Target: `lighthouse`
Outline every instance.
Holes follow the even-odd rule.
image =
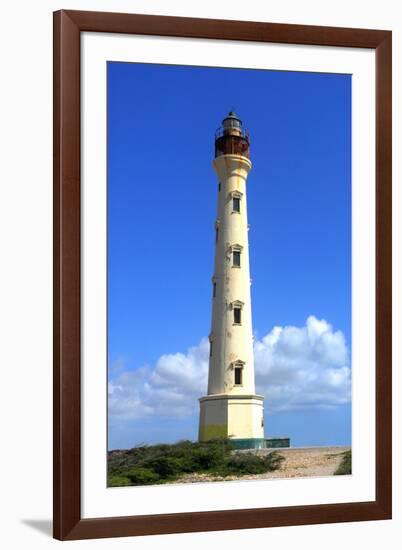
[[[263,411],[263,396],[255,394],[255,382],[251,304],[247,204],[247,178],[252,166],[250,159],[250,141],[248,133],[243,129],[242,122],[232,110],[215,134],[215,155],[213,167],[217,176],[217,217],[215,223],[215,256],[212,283],[212,319],[209,340],[210,344],[208,386],[207,395],[200,398],[199,441],[206,441],[219,438],[230,439],[236,448],[260,448],[265,446]]]

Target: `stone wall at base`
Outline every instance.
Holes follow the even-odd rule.
[[[265,441],[265,447],[268,448],[289,448],[290,446],[290,438],[280,437],[282,438],[277,437],[279,438],[266,438]]]

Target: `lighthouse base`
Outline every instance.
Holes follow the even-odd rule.
[[[238,450],[255,449],[266,449],[266,440],[263,438],[250,438],[246,439],[229,439],[234,449]]]
[[[239,448],[262,448],[264,445],[263,396],[257,395],[246,395],[218,394],[200,398],[200,412],[199,441],[206,441],[216,439],[230,439],[234,445],[239,444]]]

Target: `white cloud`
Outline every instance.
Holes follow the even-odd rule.
[[[117,416],[129,418],[138,418],[150,415],[175,416],[188,415],[198,409],[198,398],[206,392],[209,354],[209,344],[207,338],[203,338],[198,345],[190,348],[186,354],[180,353],[162,355],[158,360],[154,368],[145,367],[131,371],[127,371],[112,379],[109,383],[109,413],[113,416]]]
[[[270,333],[254,344],[257,391],[265,396],[266,410],[276,411],[306,408],[329,408],[350,402],[351,380],[351,373],[349,365],[349,356],[343,333],[339,331],[334,332],[331,325],[324,320],[318,320],[313,316],[309,316],[304,327],[274,327]]]
[[[330,324],[311,315],[303,327],[274,327],[270,333],[254,343],[257,392],[265,396],[265,407],[267,411],[282,411],[312,408],[328,408],[337,406],[350,402],[351,378],[348,351],[343,333],[339,331],[335,332]],[[121,366],[117,369],[111,368],[112,379],[109,383],[109,412],[112,417],[139,418],[146,416],[179,416],[188,415],[198,411],[198,397],[205,395],[207,384],[209,346],[207,338],[203,338],[198,345],[190,348],[186,354],[180,353],[162,355],[153,368],[145,366],[135,370],[121,372]]]

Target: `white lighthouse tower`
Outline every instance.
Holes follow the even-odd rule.
[[[231,111],[223,121],[215,136],[215,155],[213,166],[218,178],[218,213],[215,226],[215,261],[212,281],[213,289],[212,324],[209,338],[210,344],[208,395],[200,399],[199,441],[220,438],[230,439],[237,448],[258,448],[264,446],[263,397],[255,394],[255,383],[251,305],[246,188],[247,177],[252,165],[249,156],[249,135],[243,130],[241,120]]]

